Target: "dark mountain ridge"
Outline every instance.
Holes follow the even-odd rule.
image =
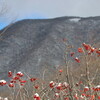
[[[86,18],[78,17],[63,17],[51,19],[36,20],[30,19],[20,21],[16,22],[0,31],[0,74],[2,74],[1,78],[5,78],[6,76],[5,72],[6,74],[9,70],[14,71],[14,70],[18,71],[22,71],[25,72],[29,74],[38,75],[40,74],[40,70],[46,65],[49,66],[53,66],[65,64],[64,63],[63,57],[64,53],[64,44],[60,41],[64,38],[67,38],[72,46],[73,44],[75,48],[74,49],[79,46],[84,42],[94,45],[94,43],[100,46],[100,17],[98,16],[96,17],[90,17]]]

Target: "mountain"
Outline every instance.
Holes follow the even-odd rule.
[[[73,44],[75,48],[72,49],[74,50],[79,46],[81,46],[81,43],[85,42],[86,43],[90,43],[88,44],[94,45],[94,43],[100,46],[100,18],[99,16],[97,17],[90,17],[86,18],[78,17],[63,17],[51,19],[45,19],[37,20],[29,19],[16,22],[0,31],[0,76],[1,74],[0,79],[4,78],[8,75],[6,73],[11,70],[12,71],[20,71],[37,76],[41,75],[40,73],[42,69],[46,66],[51,69],[55,68],[54,66],[60,65],[64,64],[64,60],[63,58],[65,49],[65,45],[63,44],[62,39],[65,38],[66,38],[72,46]]]

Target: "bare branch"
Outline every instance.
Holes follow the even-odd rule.
[[[7,13],[8,9],[7,10],[7,5],[4,1],[0,1],[0,17]]]

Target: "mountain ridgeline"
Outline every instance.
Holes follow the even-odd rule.
[[[51,69],[55,66],[64,64],[64,60],[63,58],[64,54],[65,46],[62,41],[63,38],[66,38],[68,40],[69,44],[74,46],[73,50],[81,45],[83,42],[88,43],[92,45],[95,45],[100,46],[100,17],[90,17],[86,18],[78,17],[59,17],[61,18],[47,19],[36,20],[30,19],[24,20],[16,22],[11,25],[7,29],[7,27],[0,31],[0,76],[1,74],[0,79],[5,78],[6,78],[7,74],[6,73],[11,70],[12,71],[20,71],[25,72],[29,74],[36,75],[40,75],[41,70],[47,66]]]

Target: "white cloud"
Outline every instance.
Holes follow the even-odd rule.
[[[100,14],[100,0],[5,0],[8,6],[9,11],[8,14],[9,15],[4,16],[9,19],[11,18],[11,19],[16,17],[17,18],[22,18],[26,16],[31,16],[31,14],[35,14],[37,13],[39,15],[49,18],[57,17],[62,16],[99,16]]]

